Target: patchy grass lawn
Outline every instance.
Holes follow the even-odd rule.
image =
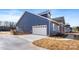
[[[79,50],[79,40],[57,40],[53,38],[42,38],[44,39],[37,40],[33,42],[32,43],[37,46],[45,48],[52,50]]]

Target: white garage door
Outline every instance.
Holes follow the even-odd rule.
[[[35,26],[32,26],[32,34],[44,35],[47,35],[47,25],[39,25]]]

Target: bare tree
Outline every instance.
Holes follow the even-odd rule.
[[[79,31],[79,26],[76,27],[77,31]]]
[[[16,22],[10,22],[10,28],[13,29],[14,29],[16,24],[14,23]]]
[[[9,27],[9,22],[7,21],[5,21],[4,24],[5,27]]]

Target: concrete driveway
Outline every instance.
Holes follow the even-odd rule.
[[[32,44],[33,43],[31,42],[36,39],[43,38],[43,36],[35,35],[0,35],[0,50],[44,50],[44,49],[36,46]],[[33,39],[33,40],[32,40],[32,39]]]
[[[19,38],[27,40],[32,42],[39,39],[49,37],[47,36],[39,35],[29,34],[27,35],[20,35],[16,36],[19,37]]]

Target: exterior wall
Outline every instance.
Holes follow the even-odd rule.
[[[39,16],[32,14],[28,12],[25,12],[24,14],[19,21],[16,26],[16,29],[17,31],[22,32],[27,32],[32,33],[32,26],[39,25],[47,25],[47,34],[49,34],[49,23],[48,19],[43,18]],[[18,29],[19,29],[20,30],[18,30]]]
[[[60,31],[59,25],[58,25],[55,23],[50,22],[50,35],[55,35],[59,33]]]

